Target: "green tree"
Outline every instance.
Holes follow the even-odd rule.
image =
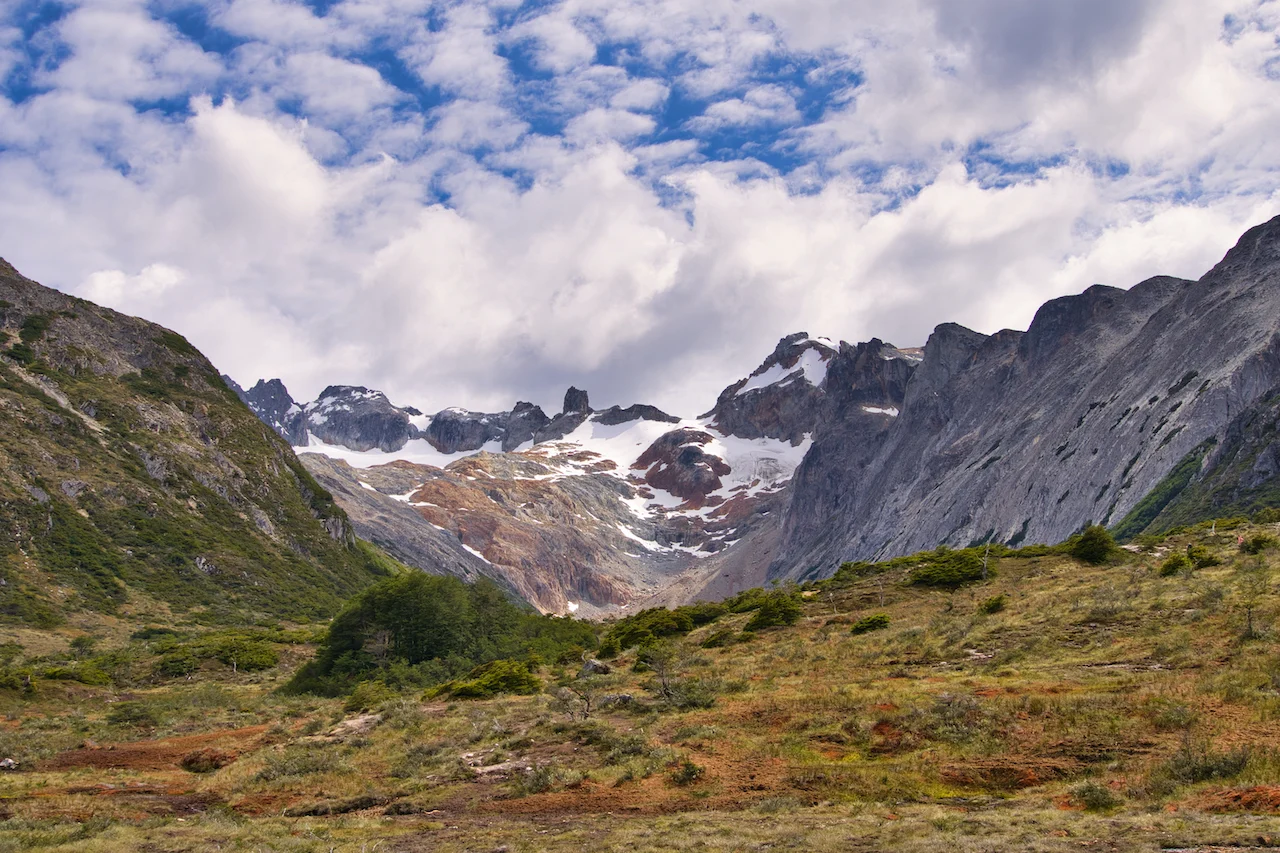
[[[1111,559],[1116,550],[1116,544],[1111,534],[1102,525],[1088,525],[1071,548],[1070,552],[1073,557],[1091,565],[1101,565]]]
[[[1258,636],[1255,625],[1255,614],[1264,597],[1270,592],[1271,580],[1269,568],[1263,556],[1259,556],[1245,562],[1237,569],[1236,590],[1240,606],[1245,612],[1246,618],[1245,639],[1252,639]]]

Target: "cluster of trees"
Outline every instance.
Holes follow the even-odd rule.
[[[376,680],[398,687],[431,686],[458,679],[489,663],[506,660],[534,663],[556,659],[573,650],[595,648],[596,627],[578,620],[544,616],[512,603],[494,583],[483,579],[471,585],[454,578],[415,572],[383,580],[358,595],[332,622],[315,659],[300,669],[290,684],[291,691],[336,695],[345,693],[361,681]],[[477,678],[510,669],[489,667],[487,672],[476,673]]]

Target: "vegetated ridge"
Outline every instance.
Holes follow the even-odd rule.
[[[261,424],[224,384],[212,365],[179,334],[40,286],[0,260],[0,550],[0,620],[28,626],[51,626],[75,611],[117,614],[136,620],[184,614],[199,621],[246,622],[265,615],[312,620],[333,613],[344,599],[392,569],[394,563],[357,539],[346,516],[279,437]]]

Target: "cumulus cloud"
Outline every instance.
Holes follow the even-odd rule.
[[[1268,142],[1280,132],[1280,5],[1249,0],[1082,0],[1074,5],[1003,0],[564,0],[527,6],[506,0],[345,0],[322,8],[292,0],[214,0],[193,7],[217,36],[197,43],[163,4],[84,0],[22,44],[0,32],[0,254],[34,278],[178,329],[242,382],[278,375],[303,398],[336,381],[370,385],[420,407],[506,407],[519,397],[555,409],[567,383],[589,387],[597,404],[651,402],[682,414],[700,411],[791,331],[920,345],[937,322],[958,321],[987,332],[1026,325],[1042,301],[1098,282],[1126,287],[1154,273],[1200,276],[1247,227],[1280,211],[1280,153]]]

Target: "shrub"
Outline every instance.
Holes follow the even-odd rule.
[[[1240,548],[1241,552],[1251,555],[1256,555],[1277,546],[1278,541],[1275,537],[1268,534],[1260,533],[1250,537],[1240,544]]]
[[[230,764],[235,761],[237,757],[235,753],[213,748],[202,748],[187,754],[180,761],[180,766],[189,772],[196,773],[207,773],[215,771]]]
[[[344,704],[345,712],[369,711],[395,697],[395,692],[383,682],[377,681],[362,681],[355,688]]]
[[[860,619],[854,623],[851,629],[851,633],[857,635],[888,628],[890,624],[890,617],[886,614],[874,614]]]
[[[237,636],[232,636],[221,642],[214,653],[217,659],[236,670],[248,672],[265,670],[276,666],[278,662],[278,655],[272,646],[265,642]]]
[[[530,672],[526,663],[510,660],[498,660],[477,667],[470,672],[465,680],[455,680],[442,685],[435,693],[450,695],[455,698],[489,698],[501,694],[533,695],[542,691],[542,682]]]
[[[1072,800],[1089,811],[1106,811],[1118,807],[1122,801],[1108,787],[1095,781],[1088,781],[1072,789],[1071,794]]]
[[[1162,562],[1158,570],[1159,577],[1168,577],[1180,574],[1184,574],[1191,571],[1192,567],[1191,561],[1183,552],[1179,551],[1171,554]]]
[[[338,755],[330,749],[302,746],[289,746],[281,753],[267,756],[265,767],[254,776],[255,781],[273,781],[281,778],[331,772],[345,769]]]
[[[987,615],[998,613],[1004,610],[1007,603],[1007,599],[1005,595],[1001,594],[986,599],[980,603],[978,608],[979,612]]]
[[[1187,551],[1188,558],[1195,568],[1206,568],[1219,565],[1221,561],[1215,554],[1205,547],[1200,545],[1189,545]]]
[[[676,785],[685,786],[695,783],[705,775],[705,768],[696,764],[686,757],[679,762],[669,773],[670,780]]]
[[[976,551],[967,549],[955,551],[941,548],[925,558],[924,562],[912,569],[909,576],[909,582],[914,585],[956,588],[970,582],[983,580],[983,558]],[[988,577],[994,575],[994,571],[988,569],[987,573]]]
[[[1116,550],[1116,544],[1111,534],[1102,525],[1089,525],[1072,545],[1070,552],[1072,556],[1081,561],[1093,565],[1100,565],[1111,559]]]
[[[161,724],[160,716],[155,708],[146,703],[137,701],[126,701],[117,704],[109,710],[106,716],[106,721],[113,725],[125,725],[137,728],[153,728]]]
[[[744,627],[745,631],[755,631],[762,628],[795,624],[802,614],[799,596],[790,590],[779,590],[764,595],[756,611]]]
[[[513,787],[517,796],[525,796],[537,794],[550,790],[557,780],[557,772],[554,766],[547,764],[541,764],[535,763],[524,772],[513,777]]]
[[[1183,703],[1161,697],[1150,700],[1146,711],[1154,728],[1164,731],[1186,730],[1191,728],[1197,721],[1198,715],[1194,708]]]
[[[1223,753],[1215,752],[1203,745],[1197,745],[1188,740],[1180,750],[1160,768],[1160,774],[1178,783],[1189,784],[1219,779],[1229,779],[1241,775],[1248,763],[1251,753],[1247,747]]]
[[[45,668],[39,671],[39,675],[50,680],[73,681],[92,686],[105,686],[111,684],[111,678],[100,668],[90,663],[80,663],[72,666],[55,666]]]
[[[1269,507],[1258,510],[1252,518],[1253,523],[1258,524],[1264,524],[1280,522],[1280,508]]]
[[[722,629],[711,634],[704,639],[699,645],[703,648],[718,648],[730,645],[734,642],[735,632],[731,629]]]

